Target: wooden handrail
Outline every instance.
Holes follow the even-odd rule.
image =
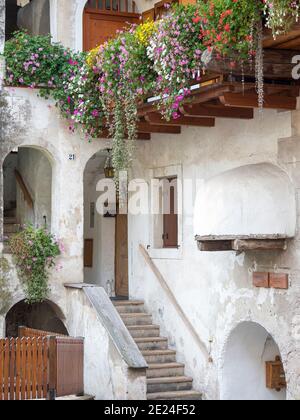
[[[141,243],[139,246],[140,251],[146,262],[149,267],[159,282],[164,291],[165,291],[171,302],[177,311],[180,317],[184,323],[191,333],[194,339],[203,353],[210,363],[212,362],[212,357],[211,359],[210,353],[205,343],[201,339],[198,334],[178,302],[175,296],[161,273],[158,268],[153,261],[144,246]]]
[[[34,202],[28,189],[20,173],[16,168],[15,170],[15,174],[16,180],[22,192],[23,192],[24,198],[30,208],[33,209],[34,205]]]

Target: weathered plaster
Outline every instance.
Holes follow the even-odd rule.
[[[152,233],[149,216],[129,216],[129,241],[132,252],[130,259],[130,297],[144,299],[147,307],[154,315],[154,321],[162,325],[162,333],[169,337],[171,345],[178,350],[179,360],[186,363],[186,372],[194,378],[195,387],[204,393],[206,398],[215,399],[220,398],[222,354],[226,341],[234,327],[245,320],[259,323],[270,333],[278,345],[283,359],[288,381],[287,397],[291,399],[299,398],[299,365],[294,354],[299,354],[299,335],[295,334],[300,323],[299,312],[299,204],[297,210],[297,228],[296,239],[290,241],[287,252],[253,252],[237,256],[234,252],[200,253],[194,240],[193,221],[194,214],[184,210],[183,219],[183,242],[181,255],[176,259],[167,256],[167,252],[156,255],[155,262],[164,276],[180,304],[201,337],[211,349],[211,355],[214,363],[208,364],[184,326],[139,253],[138,244],[149,245]],[[133,169],[133,177],[147,179],[154,168],[182,164],[183,179],[198,180],[200,186],[206,181],[230,171],[248,165],[273,165],[280,170],[289,181],[292,190],[299,191],[299,166],[293,157],[287,158],[288,164],[284,163],[280,157],[286,151],[285,144],[291,149],[293,144],[293,155],[300,156],[300,144],[298,136],[289,141],[296,119],[294,113],[280,113],[265,110],[263,116],[256,115],[255,120],[246,122],[218,119],[215,129],[184,128],[182,135],[170,138],[158,135],[149,142],[139,144],[137,161]],[[290,274],[290,287],[288,291],[256,289],[252,284],[252,273],[254,271],[278,271]],[[263,208],[261,223],[269,224],[268,214],[274,216],[277,210],[274,205],[274,215],[270,208],[264,213]],[[293,210],[286,207],[287,223],[294,223]],[[255,177],[249,177],[249,184],[244,183],[242,187],[246,203],[248,185],[255,181]],[[191,201],[190,191],[183,188],[183,202]],[[275,186],[269,185],[264,194],[272,196]],[[230,221],[230,212],[223,201],[223,212]],[[237,233],[241,225],[232,218],[231,223]],[[255,213],[258,204],[254,196],[251,204]],[[222,219],[222,206],[220,206],[220,222]],[[205,228],[206,218],[200,220]],[[228,184],[224,181],[224,190]]]

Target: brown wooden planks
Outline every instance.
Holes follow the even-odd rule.
[[[3,371],[4,363],[4,348],[5,340],[0,339],[0,400],[3,400],[3,384],[4,386],[3,377],[4,369]]]
[[[15,398],[16,400],[20,400],[21,398],[21,340],[18,338],[16,341],[16,363],[15,378],[16,376],[15,385]]]
[[[11,400],[15,400],[15,391],[14,393],[15,387],[15,339],[13,338],[11,338],[9,343],[10,347],[10,352],[9,371],[9,399]]]

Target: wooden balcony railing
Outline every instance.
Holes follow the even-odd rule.
[[[136,13],[136,4],[134,1],[128,0],[89,0],[86,5],[86,9],[89,9],[102,12],[105,11],[109,11],[118,13]]]

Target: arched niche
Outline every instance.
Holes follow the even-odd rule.
[[[220,386],[221,396],[221,400],[286,400],[286,390],[284,387],[279,391],[267,388],[266,373],[266,362],[275,361],[276,357],[281,356],[279,348],[277,344],[271,335],[264,327],[257,323],[251,322],[242,322],[232,331],[228,339],[225,347],[223,363],[221,370],[221,381]]]
[[[197,193],[194,214],[194,231],[197,238],[236,238],[240,237],[261,238],[289,238],[294,237],[296,228],[296,211],[295,190],[287,174],[277,166],[267,163],[261,163],[239,167],[221,174],[204,182]]]
[[[68,335],[68,332],[64,324],[64,316],[61,310],[54,302],[47,300],[41,303],[37,303],[32,305],[27,304],[25,300],[21,300],[12,307],[7,313],[5,319],[5,333],[6,337],[18,337],[18,329],[21,325],[27,327],[59,334]]]
[[[52,199],[52,182],[54,161],[52,155],[46,150],[40,147],[30,146],[20,146],[11,151],[4,159],[2,168],[3,178],[3,206],[4,218],[13,219],[20,224],[32,223],[37,226],[44,226],[51,227],[52,209],[53,200]]]

